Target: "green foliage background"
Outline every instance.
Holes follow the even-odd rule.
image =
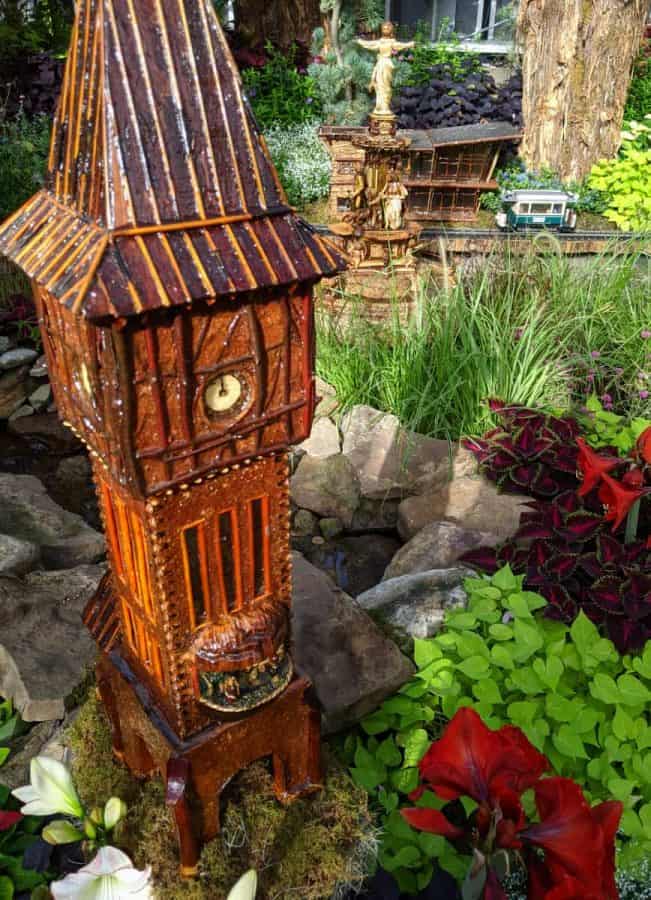
[[[547,602],[537,594],[522,590],[523,577],[515,577],[508,566],[491,577],[465,580],[469,601],[467,609],[448,611],[443,632],[432,639],[414,641],[415,676],[395,695],[361,723],[361,734],[348,736],[344,749],[351,766],[352,779],[370,793],[382,815],[384,834],[379,857],[380,864],[395,875],[403,891],[414,892],[428,884],[436,864],[461,879],[468,866],[467,857],[461,857],[444,839],[415,831],[400,818],[399,808],[410,805],[406,795],[418,785],[418,763],[445,723],[462,707],[471,706],[493,728],[515,723],[550,761],[556,773],[577,780],[593,803],[615,797],[626,807],[620,828],[625,838],[619,852],[619,864],[627,867],[651,853],[651,640],[641,655],[621,657],[612,642],[600,636],[595,625],[581,612],[571,627],[536,616]],[[444,803],[428,791],[415,805],[441,807]],[[532,812],[531,798],[525,795],[528,812]]]
[[[0,116],[0,221],[10,214],[39,189],[43,182],[49,148],[51,120],[47,117],[41,116],[30,119],[22,114],[11,119],[3,120]]]

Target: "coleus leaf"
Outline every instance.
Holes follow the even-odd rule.
[[[577,542],[584,542],[595,536],[599,531],[603,529],[603,518],[591,513],[577,512],[568,514],[561,532],[562,536],[568,541]]]

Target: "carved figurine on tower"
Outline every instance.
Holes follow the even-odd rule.
[[[161,772],[178,825],[183,873],[194,873],[200,844],[219,831],[219,792],[235,772],[259,757],[272,756],[277,797],[285,801],[320,787],[319,715],[306,680],[294,675],[288,646],[291,579],[287,448],[309,435],[314,407],[312,291],[316,282],[343,269],[341,256],[291,211],[241,89],[239,76],[210,0],[79,0],[52,141],[45,187],[0,227],[0,249],[31,277],[58,411],[91,451],[111,566],[84,617],[102,652],[97,671],[98,685],[112,725],[114,753],[139,775]]]

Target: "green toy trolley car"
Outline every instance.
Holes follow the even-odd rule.
[[[575,207],[578,199],[575,194],[557,190],[518,190],[503,193],[501,197],[502,209],[496,216],[496,225],[502,230],[517,230],[540,229],[563,231],[574,231],[577,219]]]

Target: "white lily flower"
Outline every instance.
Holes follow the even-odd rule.
[[[75,788],[70,771],[60,762],[49,757],[40,756],[32,759],[30,766],[30,785],[17,789],[12,792],[24,805],[21,809],[22,814],[40,816],[60,813],[79,818],[83,817],[83,809]]]
[[[229,893],[227,900],[255,900],[257,889],[257,874],[255,870],[251,869],[244,874],[233,887]]]
[[[149,883],[151,878],[151,867],[142,871],[135,869],[129,857],[117,848],[107,846],[100,849],[90,864],[61,880],[51,883],[49,887],[54,900],[152,900],[153,894]]]

